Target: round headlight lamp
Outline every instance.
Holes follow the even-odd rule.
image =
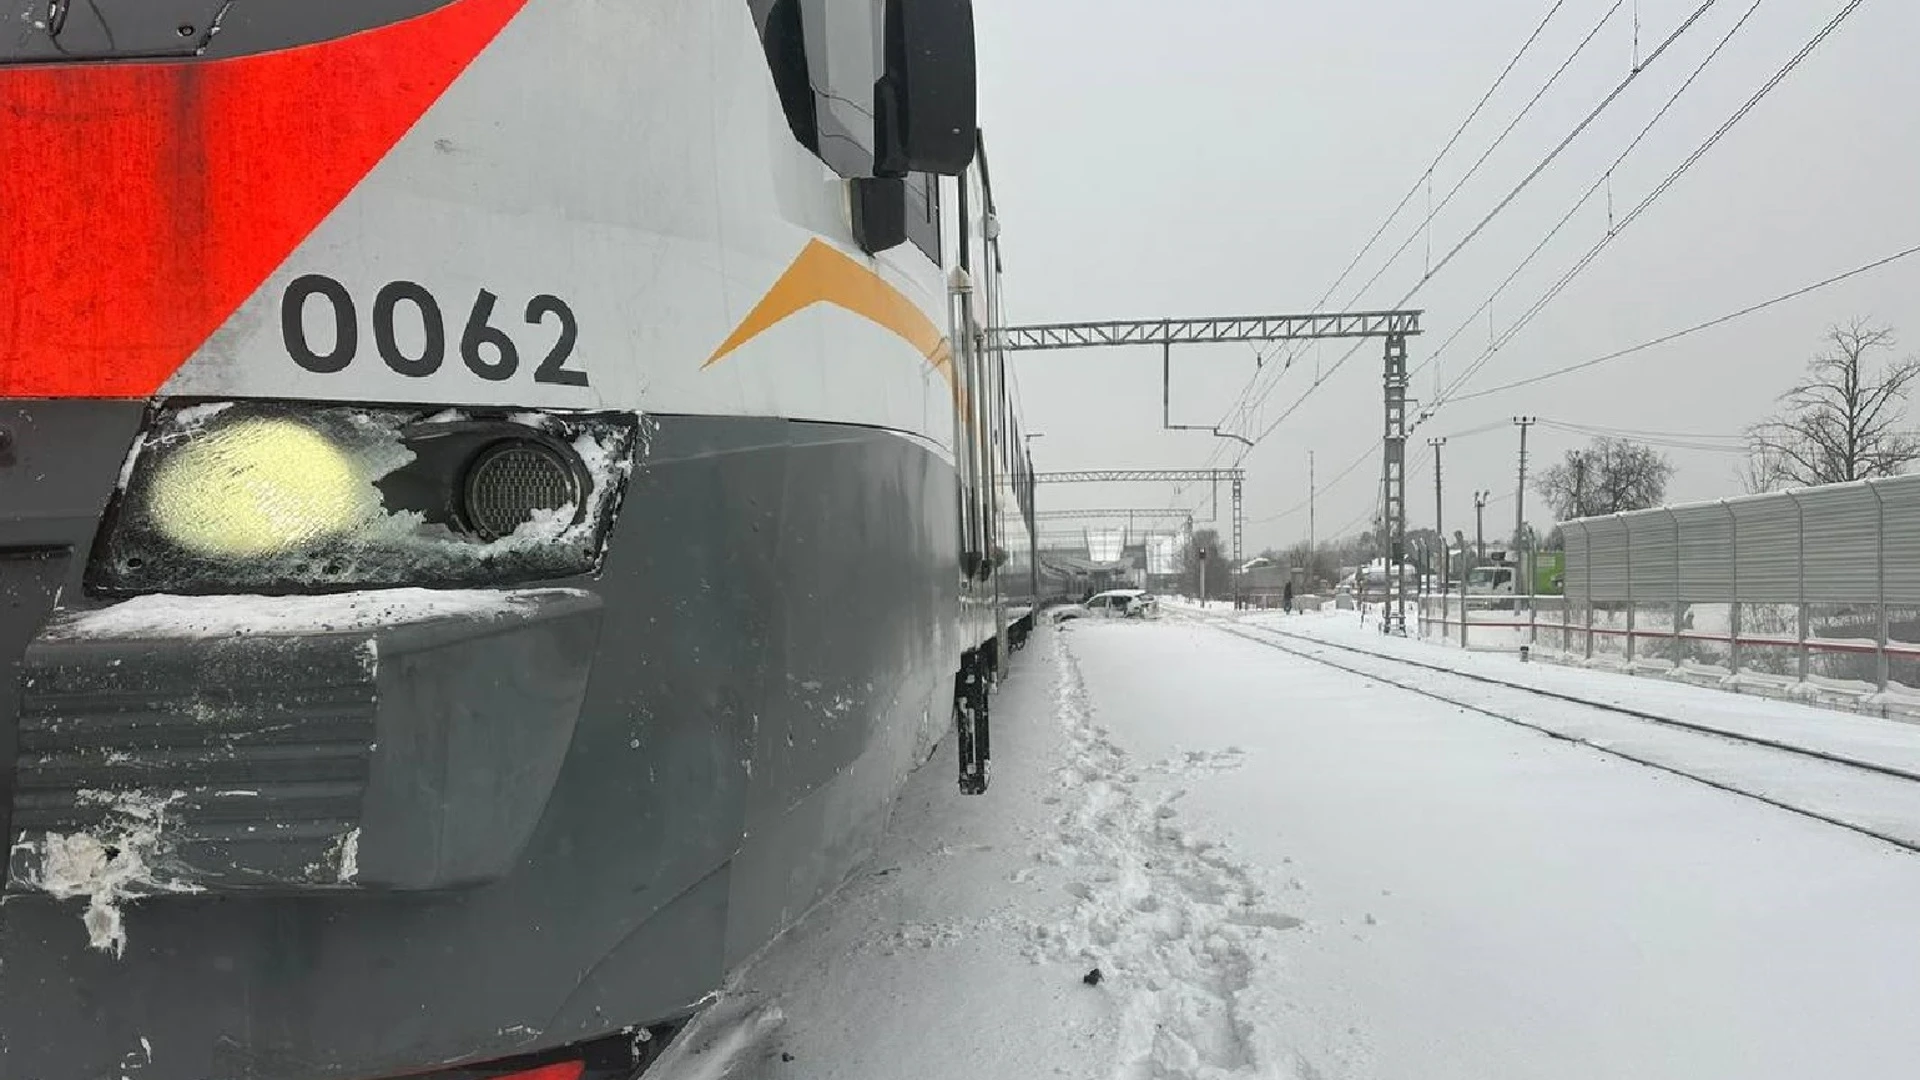
[[[574,461],[562,451],[533,440],[514,439],[495,443],[480,452],[467,470],[462,495],[462,516],[470,528],[484,540],[492,541],[508,536],[543,514],[578,509],[581,503],[581,482]]]
[[[150,522],[172,542],[200,554],[226,556],[261,556],[297,549],[354,527],[379,510],[378,494],[341,449],[313,429],[286,418],[254,418],[227,423],[199,433],[166,454],[154,471],[146,505]]]

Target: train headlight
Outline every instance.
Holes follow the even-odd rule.
[[[146,510],[156,531],[179,546],[202,555],[259,556],[302,548],[348,531],[379,512],[379,493],[341,448],[310,428],[285,418],[251,418],[219,426],[165,454],[153,471]]]
[[[280,402],[248,402],[159,408],[150,416],[100,530],[85,578],[90,591],[111,594],[147,593],[298,592],[389,586],[468,587],[561,580],[597,571],[631,468],[639,421],[634,414],[493,413]]]

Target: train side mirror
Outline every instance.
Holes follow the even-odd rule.
[[[951,176],[963,175],[973,158],[977,142],[977,78],[972,0],[886,0],[884,24],[884,72],[875,84],[875,175],[885,177],[919,172]]]

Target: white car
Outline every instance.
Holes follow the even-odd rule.
[[[1512,567],[1497,565],[1474,567],[1468,574],[1465,590],[1469,595],[1512,595],[1516,590],[1516,574]]]
[[[1086,616],[1103,617],[1133,617],[1146,618],[1158,616],[1159,603],[1157,598],[1140,589],[1117,589],[1098,593],[1082,604],[1066,605],[1055,610],[1053,618],[1057,620]]]

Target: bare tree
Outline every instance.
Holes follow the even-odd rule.
[[[1340,579],[1344,567],[1364,565],[1376,554],[1372,546],[1371,534],[1365,533],[1353,536],[1321,541],[1311,548],[1304,542],[1296,543],[1285,551],[1281,560],[1284,565],[1304,572],[1305,588],[1309,591],[1329,586]]]
[[[1893,329],[1857,319],[1844,326],[1830,326],[1826,336],[1828,348],[1810,360],[1807,377],[1781,396],[1782,412],[1747,429],[1749,457],[1743,480],[1752,492],[1896,475],[1920,457],[1920,440],[1906,424],[1906,403],[1913,381],[1920,376],[1920,357],[1884,361],[1877,376],[1869,369],[1896,345]]]
[[[1586,448],[1569,451],[1564,460],[1542,471],[1534,486],[1553,508],[1559,520],[1617,513],[1660,505],[1675,469],[1666,457],[1651,448],[1625,439],[1597,438]]]
[[[1321,583],[1330,581],[1338,576],[1338,563],[1329,544],[1324,541],[1312,548],[1303,540],[1288,548],[1277,561],[1282,565],[1301,574],[1304,587],[1310,591],[1320,587]]]

